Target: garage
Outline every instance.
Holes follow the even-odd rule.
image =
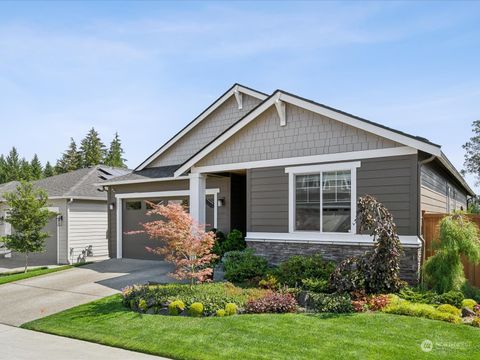
[[[55,217],[50,220],[46,227],[45,226],[44,231],[48,233],[49,237],[45,241],[45,251],[42,252],[32,253],[28,255],[29,262],[33,264],[39,265],[43,264],[47,265],[56,264],[57,262],[57,221]],[[23,253],[12,252],[10,257],[20,259],[25,257]]]
[[[150,247],[157,247],[162,245],[161,241],[148,238],[148,234],[127,234],[130,232],[142,229],[141,223],[149,222],[160,218],[157,216],[150,216],[146,214],[151,208],[150,203],[166,205],[170,203],[180,204],[188,209],[189,201],[189,196],[178,196],[174,197],[168,197],[145,199],[126,199],[122,201],[122,237],[123,257],[127,258],[149,260],[162,260],[161,257],[150,252],[145,248]],[[215,195],[206,195],[206,223],[213,227],[215,220]]]

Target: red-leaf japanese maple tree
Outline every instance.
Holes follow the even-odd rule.
[[[148,204],[153,208],[146,214],[161,216],[162,220],[156,220],[141,224],[144,230],[139,232],[145,232],[152,239],[161,240],[161,246],[152,248],[147,246],[147,250],[153,253],[164,257],[165,260],[174,264],[176,269],[169,275],[180,280],[189,280],[191,284],[204,282],[210,280],[213,270],[209,265],[218,257],[211,252],[215,242],[215,233],[204,231],[204,226],[196,222],[185,210],[181,205],[172,203],[165,205]]]

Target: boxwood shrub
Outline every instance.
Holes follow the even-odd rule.
[[[347,294],[329,294],[309,292],[308,291],[306,299],[306,307],[308,311],[318,312],[325,313],[349,313],[354,311],[351,300],[351,297]]]

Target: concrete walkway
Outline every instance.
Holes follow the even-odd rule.
[[[161,261],[149,261],[125,259],[112,259],[104,261],[15,282],[0,285],[0,323],[2,324],[18,326],[22,324],[63,310],[117,293],[125,286],[135,284],[142,284],[150,281],[162,283],[173,281],[167,275],[171,270],[171,265]],[[0,348],[0,358],[2,358],[1,347]]]
[[[19,360],[54,360],[58,359],[81,360],[87,359],[92,360],[159,360],[164,358],[143,354],[83,341],[26,330],[0,324],[0,359]]]

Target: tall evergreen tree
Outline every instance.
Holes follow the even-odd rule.
[[[80,150],[82,158],[83,164],[82,162],[83,167],[93,166],[104,163],[106,152],[105,146],[101,140],[97,131],[92,127],[85,137],[81,142]]]
[[[463,174],[470,173],[474,175],[476,180],[476,184],[480,186],[480,120],[477,120],[472,123],[472,128],[473,136],[462,146],[465,151],[464,160],[464,169],[462,172]]]
[[[30,168],[32,179],[33,180],[37,180],[42,178],[43,176],[43,170],[42,165],[36,153],[34,155],[30,163]]]
[[[125,153],[121,145],[121,141],[119,137],[118,132],[116,132],[114,138],[110,144],[110,148],[109,149],[107,155],[105,159],[105,165],[122,168],[126,168],[125,159],[121,156]]]
[[[32,170],[29,162],[24,158],[23,157],[20,161],[20,169],[19,178],[15,179],[16,180],[31,181],[33,177],[32,176]]]
[[[49,161],[46,162],[43,172],[43,177],[48,178],[46,177],[50,177],[54,175],[55,175],[55,171],[53,166],[51,165]]]
[[[0,184],[4,183],[7,181],[6,178],[6,161],[4,155],[0,155]]]
[[[61,158],[57,162],[55,169],[57,173],[64,173],[76,170],[82,167],[82,157],[80,153],[77,149],[76,141],[72,138],[70,138],[69,148],[63,153]]]
[[[5,160],[5,182],[13,181],[15,180],[19,180],[21,177],[21,161],[17,150],[14,146],[12,148],[7,156]]]

